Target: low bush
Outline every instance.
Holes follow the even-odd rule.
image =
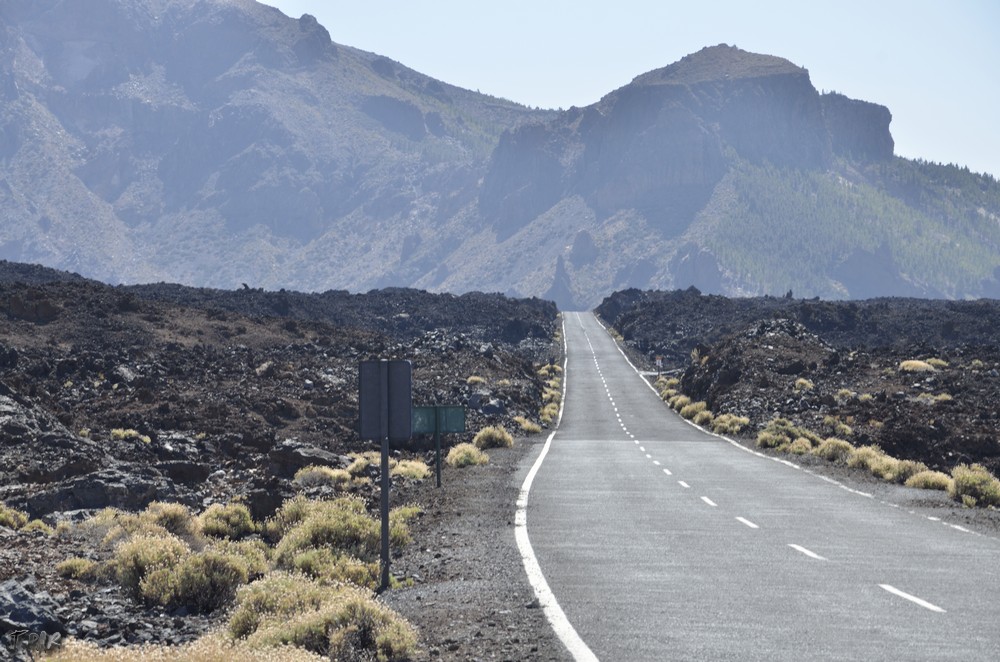
[[[899,365],[899,370],[903,372],[932,372],[937,371],[935,367],[929,363],[921,360],[904,360]]]
[[[806,454],[812,450],[812,443],[804,437],[798,437],[789,444],[787,448],[787,452],[798,455]]]
[[[466,380],[467,385],[474,386],[482,385],[486,383],[486,379],[480,376],[476,375],[470,375]]]
[[[200,528],[200,523],[192,514],[186,505],[178,503],[169,503],[153,501],[139,516],[140,521],[148,523],[161,528],[172,534],[179,536],[194,535]]]
[[[846,463],[854,450],[854,446],[847,441],[833,437],[824,440],[811,451],[811,453],[828,461],[842,463]]]
[[[294,475],[293,482],[302,487],[328,486],[337,489],[343,489],[350,485],[352,477],[348,470],[319,465],[309,465],[298,470]]]
[[[430,469],[424,461],[416,459],[403,459],[395,462],[394,466],[390,467],[390,476],[400,476],[412,479],[421,480],[425,479],[431,474]]]
[[[99,567],[98,563],[89,559],[78,557],[74,557],[65,560],[57,564],[55,568],[57,573],[62,577],[75,579],[83,581],[92,579],[96,576]]]
[[[117,546],[113,558],[115,574],[118,582],[124,590],[136,598],[142,598],[141,584],[148,574],[159,569],[173,567],[191,552],[190,548],[180,539],[170,534],[159,536],[144,534],[137,534]]]
[[[521,431],[527,434],[538,434],[542,429],[540,425],[522,416],[517,416],[513,418],[520,428]]]
[[[786,419],[780,417],[771,420],[764,429],[758,433],[756,444],[762,448],[774,448],[780,450],[786,450],[796,438],[803,438],[815,445],[822,443],[822,438],[805,428],[796,426]]]
[[[682,417],[688,420],[693,419],[696,414],[707,410],[707,403],[702,401],[690,403],[682,407],[679,412]]]
[[[993,506],[1000,506],[1000,481],[981,464],[960,464],[952,470],[952,476],[953,482],[948,493],[953,497],[961,500],[968,505]]]
[[[65,639],[62,646],[46,654],[45,660],[52,662],[229,662],[236,660],[243,662],[321,662],[327,659],[305,650],[289,647],[258,650],[253,648],[243,641],[234,641],[220,634],[210,633],[190,643],[179,645],[157,645],[147,644],[140,646],[103,648],[96,643],[75,639]]]
[[[682,394],[678,394],[673,396],[667,401],[669,406],[678,412],[691,403],[691,399],[687,396]]]
[[[750,423],[749,418],[729,413],[725,413],[717,416],[713,419],[712,424],[713,431],[719,434],[737,434]]]
[[[933,367],[937,369],[943,369],[949,367],[949,363],[943,359],[937,358],[930,358],[926,360],[926,363]]]
[[[695,414],[692,420],[696,425],[702,426],[711,425],[714,418],[714,416],[712,412],[708,410],[702,410]]]
[[[459,468],[472,465],[486,464],[489,460],[488,455],[470,443],[460,443],[451,448],[448,453],[446,459],[447,464],[454,467]]]
[[[380,556],[380,524],[368,514],[363,500],[350,497],[342,497],[334,500],[309,502],[305,516],[302,520],[288,529],[274,549],[274,561],[279,568],[291,569],[295,555],[312,548],[327,547],[365,561],[372,561]]]
[[[46,535],[55,535],[55,530],[40,519],[32,519],[19,530],[23,533],[38,532],[44,533]]]
[[[807,392],[813,390],[814,384],[811,380],[804,378],[797,378],[794,384],[794,390],[798,392]]]
[[[140,584],[140,592],[147,603],[173,608],[184,606],[194,613],[208,613],[228,604],[234,597],[238,588],[249,580],[248,566],[241,557],[212,550],[187,555],[176,565],[154,569],[145,576]]]
[[[269,569],[271,550],[261,539],[254,539],[235,541],[227,539],[219,539],[211,541],[208,548],[217,552],[238,557],[246,564],[250,579],[254,579],[265,574]]]
[[[300,495],[290,499],[286,500],[273,516],[266,521],[263,526],[263,532],[265,539],[272,543],[276,543],[292,528],[304,520],[309,514],[312,502]]]
[[[2,526],[16,530],[22,528],[29,520],[27,513],[14,509],[0,503],[0,526]]]
[[[503,427],[497,426],[488,426],[481,429],[474,437],[472,441],[473,445],[480,449],[512,447],[513,443],[513,437]]]
[[[539,418],[542,423],[548,424],[559,415],[559,405],[555,403],[547,403],[540,411]]]
[[[952,479],[948,474],[938,471],[925,470],[914,474],[905,481],[905,486],[922,489],[949,491],[951,489]]]
[[[240,503],[232,503],[224,505],[216,503],[209,506],[198,518],[200,522],[203,533],[208,536],[237,540],[258,531],[259,527],[253,520],[247,507]]]
[[[374,589],[378,587],[380,582],[380,561],[365,562],[345,554],[340,554],[326,547],[308,549],[295,555],[291,561],[290,568],[327,583],[348,583],[367,588]]]
[[[901,483],[919,473],[927,470],[927,466],[923,463],[910,460],[901,460],[888,455],[877,445],[869,445],[854,449],[847,461],[847,466],[855,468],[864,468],[874,475],[887,481]]]

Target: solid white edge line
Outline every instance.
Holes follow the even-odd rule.
[[[801,553],[809,557],[818,560],[824,560],[829,560],[799,545],[795,544],[788,544],[788,546]]]
[[[922,599],[904,592],[888,584],[879,584],[879,587],[899,597],[903,598],[929,610],[939,613],[947,613],[946,610]]]
[[[527,507],[530,489],[534,479],[551,446],[552,441],[561,422],[563,409],[562,403],[556,422],[556,428],[549,435],[539,456],[529,471],[521,487],[516,504],[515,521],[515,538],[529,582],[554,632],[566,647],[573,659],[579,662],[598,662],[597,658],[570,623],[547,583],[529,539],[527,528]],[[564,357],[562,402],[564,404],[567,386],[568,348],[566,338],[566,320],[564,315],[563,321]],[[578,318],[583,328],[582,318]]]

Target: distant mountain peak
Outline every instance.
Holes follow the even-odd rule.
[[[632,85],[652,85],[675,84],[687,85],[727,79],[756,78],[779,75],[800,74],[808,74],[807,70],[792,63],[786,59],[770,55],[753,53],[725,44],[721,44],[714,46],[706,47],[666,67],[648,72],[633,79]]]

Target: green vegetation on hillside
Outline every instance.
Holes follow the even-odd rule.
[[[875,256],[886,252],[904,276],[916,286],[926,285],[952,298],[977,292],[1000,263],[1000,189],[992,177],[977,175],[953,166],[935,166],[897,158],[890,163],[872,167],[870,184],[862,175],[845,167],[842,173],[797,170],[737,161],[726,182],[735,195],[720,211],[715,231],[705,238],[706,245],[718,256],[721,266],[769,294],[793,290],[799,294],[837,298],[850,294],[828,275],[855,253],[862,252]]]

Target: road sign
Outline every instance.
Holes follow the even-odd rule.
[[[456,405],[438,405],[436,406],[418,406],[412,408],[412,431],[413,435],[422,434],[432,434],[436,432],[442,434],[461,433],[465,432],[465,407]]]
[[[411,415],[412,369],[410,361],[401,360],[361,361],[359,369],[359,431],[362,439],[381,440],[387,437],[390,441],[397,442],[410,440],[412,421]]]

